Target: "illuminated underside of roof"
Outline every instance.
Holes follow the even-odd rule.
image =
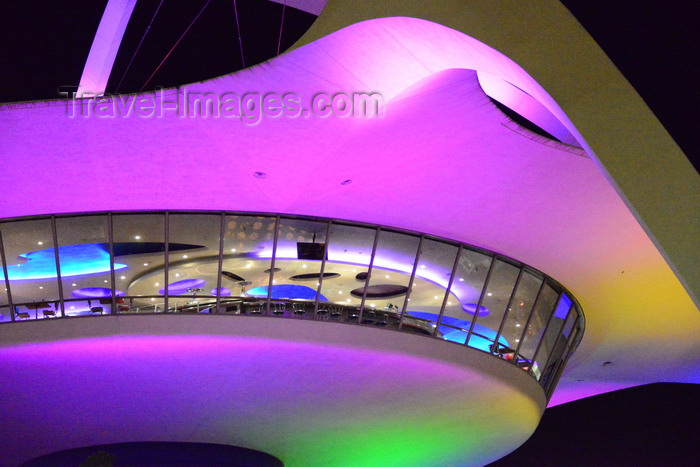
[[[576,74],[566,66],[548,68],[522,45],[510,46],[498,34],[489,42],[487,12],[474,12],[474,21],[455,14],[456,8],[428,12],[414,5],[391,12],[392,16],[411,13],[437,22],[408,18],[381,18],[342,27],[364,17],[360,11],[343,17],[342,1],[331,3],[300,47],[268,63],[228,76],[180,88],[180,92],[297,93],[305,102],[317,92],[378,92],[385,102],[383,118],[262,118],[254,126],[237,119],[192,117],[130,118],[68,117],[65,102],[52,102],[1,109],[0,124],[12,133],[0,143],[6,163],[5,177],[18,183],[2,186],[2,217],[65,212],[154,209],[212,209],[300,214],[369,222],[434,234],[501,252],[548,273],[574,292],[587,316],[587,334],[551,402],[557,403],[618,388],[656,381],[698,382],[697,337],[700,318],[689,292],[697,294],[697,215],[680,220],[660,211],[678,209],[676,198],[697,196],[697,180],[683,174],[675,154],[681,153],[642,103],[591,46],[590,37],[577,48],[582,69],[590,56],[596,66]],[[557,132],[573,137],[565,144],[528,132],[503,114],[490,99],[505,82],[517,88]],[[555,37],[565,36],[570,27],[575,38],[586,36],[565,13],[550,6],[532,25],[549,24]],[[554,99],[521,68],[497,51],[436,21],[467,32],[510,55],[546,87]],[[638,169],[649,153],[667,154],[671,163],[649,159],[649,169]],[[651,173],[660,166],[675,182],[654,180]],[[586,104],[598,91],[605,96],[605,104]],[[644,199],[646,189],[665,192],[662,198]],[[597,72],[603,76],[594,83],[584,78]],[[597,128],[625,124],[619,132]],[[637,173],[624,174],[627,160]],[[536,15],[528,9],[521,13],[529,19]],[[28,175],[27,160],[37,169]]]

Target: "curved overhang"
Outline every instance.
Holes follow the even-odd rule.
[[[23,433],[3,450],[4,462],[11,466],[43,454],[85,446],[136,441],[206,442],[240,446],[270,453],[290,465],[482,465],[499,458],[523,443],[536,428],[547,401],[541,388],[532,378],[516,367],[482,352],[432,338],[352,325],[243,316],[174,315],[170,314],[80,318],[0,325],[0,365],[4,379],[14,383],[2,386],[3,433]],[[50,435],[28,429],[36,426],[51,427]]]
[[[222,209],[303,214],[371,222],[435,234],[502,252],[556,277],[578,297],[587,316],[587,334],[553,398],[554,403],[622,387],[656,381],[698,382],[697,341],[700,319],[691,295],[700,289],[698,275],[698,181],[686,159],[642,101],[576,21],[557,1],[535,6],[500,1],[497,16],[493,5],[476,2],[330,2],[302,42],[308,44],[258,67],[204,83],[183,87],[179,92],[295,92],[306,97],[318,92],[379,92],[385,100],[383,119],[262,119],[256,124],[200,118],[68,118],[66,102],[4,107],[0,112],[0,121],[13,135],[0,141],[7,165],[5,176],[17,184],[4,186],[2,216],[123,209]],[[586,152],[518,130],[487,98],[483,76],[493,76],[518,88],[548,110]],[[484,44],[455,31],[463,31],[513,58],[522,68]],[[410,18],[367,19],[392,15],[416,16],[450,27]],[[409,100],[400,97],[410,86],[415,91]],[[26,160],[40,169],[28,174]],[[266,172],[266,179],[252,177],[255,172]],[[648,371],[639,372],[641,360]]]

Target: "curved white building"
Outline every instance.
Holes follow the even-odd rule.
[[[0,297],[1,439],[6,440],[1,465],[15,465],[57,451],[122,442],[155,441],[215,443],[261,450],[289,465],[483,465],[512,451],[532,434],[545,407],[620,388],[654,382],[697,382],[700,273],[698,269],[700,181],[685,157],[634,90],[570,14],[559,2],[376,2],[331,0],[321,12],[313,26],[292,50],[262,64],[226,76],[153,93],[10,104],[0,107],[0,154],[4,162],[0,227],[5,294]]]

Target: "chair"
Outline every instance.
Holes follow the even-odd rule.
[[[58,315],[56,315],[56,311],[52,309],[44,309],[46,310],[42,310],[42,311],[44,318],[48,318],[49,317],[54,318]]]
[[[336,308],[331,308],[330,315],[333,318],[339,318],[342,314],[341,308],[339,307],[334,307]]]
[[[274,310],[273,309],[273,314],[278,315],[283,315],[286,311],[285,304],[281,302],[273,302]]]
[[[233,303],[229,304],[225,304],[224,307],[224,311],[225,313],[229,313],[233,312],[235,314],[240,314],[241,308],[241,304],[239,303]]]
[[[29,313],[25,311],[23,312],[16,311],[15,314],[16,318],[20,320],[26,320],[30,318],[30,317]]]
[[[516,366],[521,369],[525,371],[529,371],[530,368],[532,363],[530,360],[519,358],[516,362]]]
[[[305,310],[302,304],[293,303],[292,306],[293,310],[293,314],[299,316],[299,315],[303,315],[305,314]]]
[[[91,315],[98,314],[103,314],[104,308],[102,307],[92,307],[90,310]]]
[[[325,309],[318,309],[316,313],[319,316],[323,318],[324,317],[329,313],[329,310],[324,308]]]

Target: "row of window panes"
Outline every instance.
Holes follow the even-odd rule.
[[[163,213],[86,215],[0,222],[12,301],[16,312],[35,319],[50,317],[109,313],[114,302],[116,312],[149,312],[177,309],[194,301],[205,303],[253,293],[262,298],[274,298],[278,286],[304,287],[306,301],[313,302],[315,310],[329,306],[358,307],[360,316],[378,309],[404,311],[402,321],[408,330],[415,317],[432,326],[434,336],[496,354],[530,372],[538,380],[546,385],[561,362],[575,346],[571,344],[572,329],[583,327],[580,310],[554,282],[510,259],[427,237],[373,227],[308,219],[249,215],[169,212]],[[406,292],[387,298],[376,298],[372,294],[388,284]],[[11,321],[8,291],[0,297],[1,321]],[[326,244],[325,258],[312,248],[304,253],[297,249],[299,244]],[[81,293],[104,290],[104,296],[81,299]],[[318,273],[324,268],[324,276],[309,279],[299,275]],[[370,280],[365,281],[360,274],[367,273]],[[339,274],[342,280],[328,274]],[[363,284],[369,285],[363,295]]]

